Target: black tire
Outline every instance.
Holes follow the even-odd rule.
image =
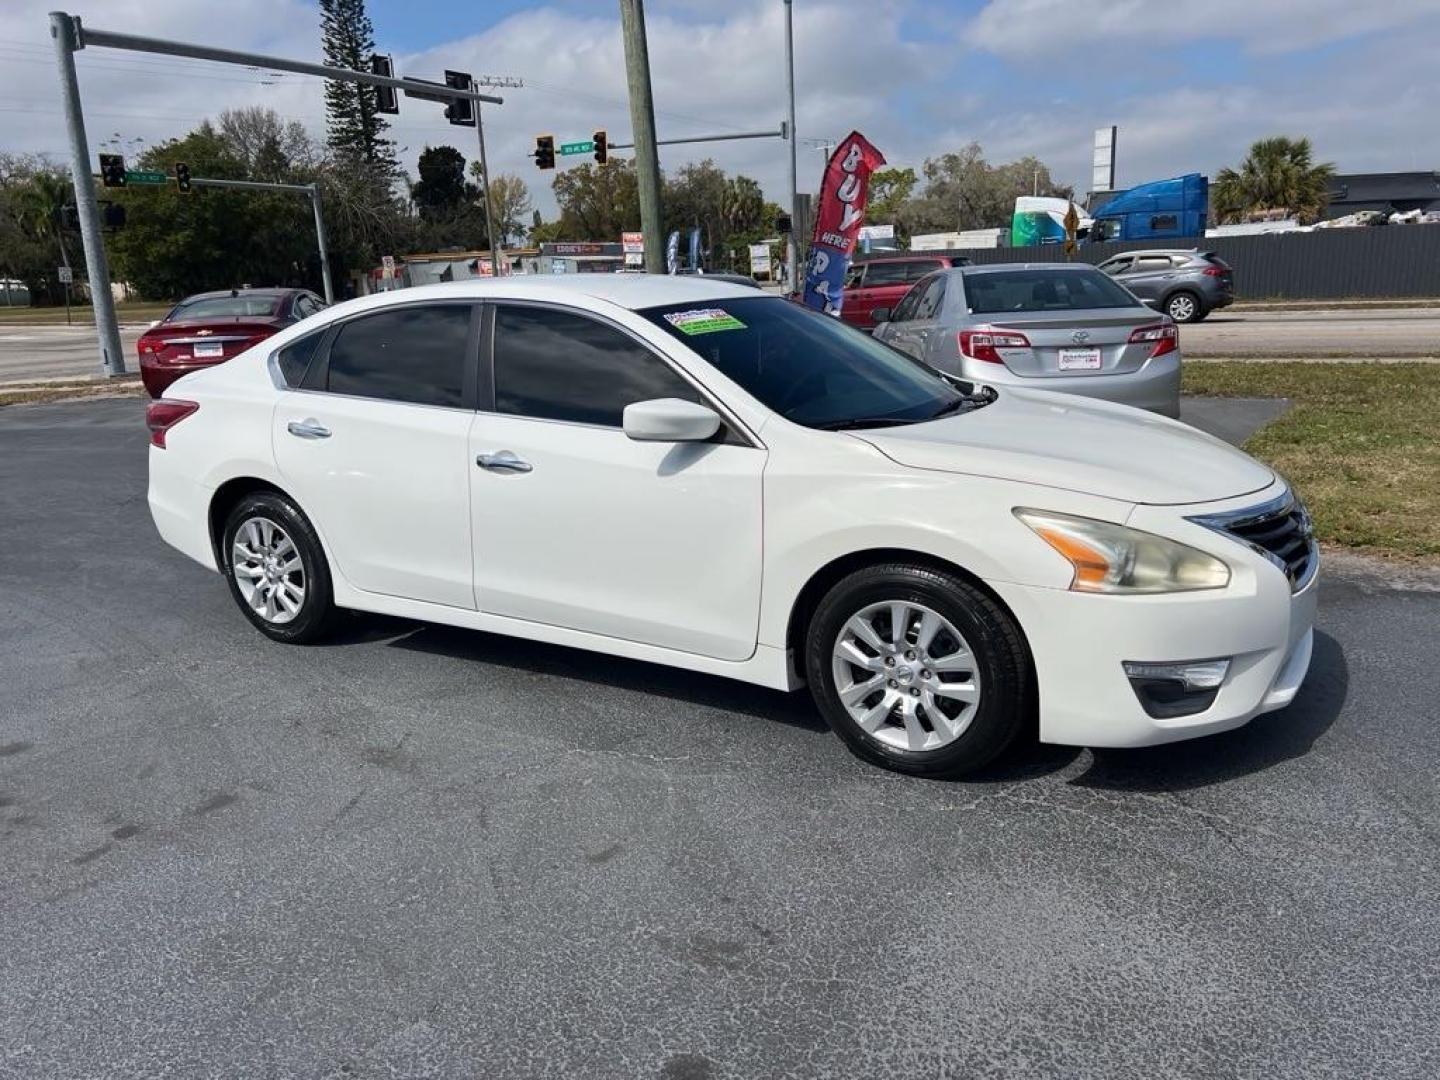
[[[1176,323],[1190,323],[1200,321],[1207,314],[1202,301],[1197,294],[1188,290],[1178,290],[1165,298],[1164,310]]]
[[[979,770],[999,757],[1022,733],[1033,729],[1035,706],[1031,657],[1018,625],[992,597],[959,576],[922,565],[892,562],[855,571],[832,587],[819,604],[807,628],[805,646],[806,672],[813,698],[832,730],[862,759],[902,773],[933,778],[954,778]],[[949,744],[930,750],[900,750],[863,729],[841,702],[832,668],[832,651],[847,620],[870,605],[895,601],[924,605],[954,625],[969,646],[980,681],[980,698],[967,728]]]
[[[230,510],[224,526],[219,562],[232,596],[247,619],[262,633],[273,640],[289,644],[309,644],[324,640],[334,629],[338,614],[333,601],[333,589],[327,560],[313,527],[300,509],[287,497],[276,492],[262,491],[245,496]],[[237,579],[232,555],[237,535],[243,526],[254,518],[274,523],[290,539],[300,560],[302,576],[290,578],[303,584],[304,594],[297,611],[284,622],[271,621],[253,608]]]

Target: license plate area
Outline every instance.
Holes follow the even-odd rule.
[[[195,358],[213,358],[224,357],[224,344],[219,342],[204,342],[193,345],[193,354]]]
[[[1097,347],[1087,348],[1061,348],[1058,352],[1058,368],[1062,371],[1087,370],[1099,370],[1102,365],[1102,356],[1101,349]]]

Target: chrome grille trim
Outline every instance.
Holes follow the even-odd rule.
[[[1188,520],[1222,534],[1257,553],[1286,575],[1293,592],[1299,592],[1310,584],[1318,570],[1319,558],[1311,518],[1303,503],[1289,490],[1280,496],[1258,505],[1224,513],[1192,516]]]

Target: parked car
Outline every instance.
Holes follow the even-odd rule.
[[[909,252],[879,256],[856,262],[849,270],[842,294],[841,318],[851,325],[863,329],[874,329],[873,311],[877,308],[895,306],[915,282],[938,269],[967,265],[968,257],[926,252]]]
[[[941,371],[990,386],[1016,386],[1075,394],[1138,407],[1171,417],[1178,417],[1181,357],[1176,326],[1088,264],[1045,264],[971,266],[933,273],[911,288],[894,310],[877,310],[877,339]]]
[[[141,380],[152,398],[159,398],[173,381],[188,373],[223,362],[268,337],[324,309],[326,305],[317,294],[301,289],[246,288],[197,294],[184,299],[145,331],[137,342]]]
[[[223,576],[243,616],[274,641],[318,641],[342,608],[376,612],[593,650],[792,690],[806,683],[832,728],[863,758],[912,774],[955,775],[989,762],[1036,722],[1041,740],[1096,746],[1141,746],[1231,729],[1294,698],[1310,659],[1318,557],[1302,503],[1269,467],[1187,426],[1108,403],[1009,387],[968,392],[854,328],[769,294],[698,278],[579,274],[572,278],[508,278],[415,288],[344,303],[218,366],[185,376],[149,408],[149,507],[162,538]],[[264,653],[247,659],[263,685]]]
[[[1179,323],[1200,321],[1214,310],[1230,305],[1234,299],[1233,272],[1230,266],[1212,252],[1164,250],[1127,251],[1100,264],[1097,268],[1123,285],[1143,301],[1148,301]]]

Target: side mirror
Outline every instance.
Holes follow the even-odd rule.
[[[882,323],[890,321],[892,313],[890,307],[879,307],[872,310],[871,315],[874,322],[878,323]]]
[[[153,328],[161,324],[161,320],[153,320],[148,323],[147,329]]]
[[[697,442],[709,439],[719,430],[721,423],[719,415],[707,407],[679,399],[657,399],[631,404],[625,407],[623,414],[623,430],[630,439],[638,441],[677,442]]]

